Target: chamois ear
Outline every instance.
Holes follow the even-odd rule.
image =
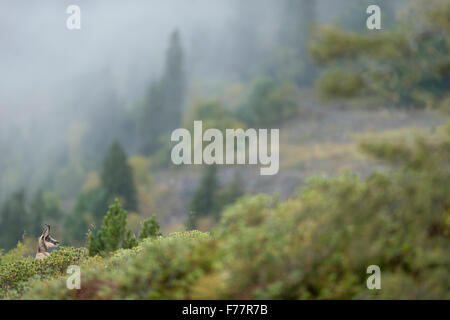
[[[44,238],[48,236],[50,233],[50,225],[46,224],[45,223],[43,233],[42,235]]]

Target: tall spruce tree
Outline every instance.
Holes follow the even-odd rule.
[[[188,212],[188,217],[185,223],[185,226],[187,230],[195,230],[197,227],[197,216],[195,212],[191,211]]]
[[[125,203],[124,206],[130,210],[137,210],[137,204],[136,191],[133,179],[132,170],[128,164],[126,155],[121,146],[116,140],[111,145],[105,158],[104,159],[101,174],[102,185],[106,193],[108,199],[118,197],[123,199]]]
[[[202,216],[210,215],[214,213],[217,191],[219,187],[219,183],[217,177],[217,169],[216,165],[210,165],[205,168],[204,174],[201,181],[199,186],[195,192],[189,206],[189,215],[191,220]],[[191,221],[191,226],[196,224]]]
[[[165,68],[163,80],[164,88],[164,111],[167,128],[170,132],[180,126],[182,118],[186,86],[186,79],[184,67],[184,55],[181,43],[180,35],[178,31],[174,31],[170,36],[169,45],[166,54]]]
[[[0,248],[8,250],[14,247],[22,237],[25,231],[27,222],[27,211],[25,205],[25,193],[23,189],[12,194],[5,202],[1,210],[0,219]]]
[[[231,182],[227,185],[218,190],[216,198],[216,203],[215,207],[217,221],[220,219],[220,215],[224,208],[228,205],[233,203],[245,194],[244,185],[241,176],[235,173]]]
[[[166,129],[162,120],[162,116],[164,111],[164,87],[162,81],[153,81],[150,86],[147,94],[138,112],[137,126],[138,144],[138,150],[143,154],[150,155],[160,147],[160,142],[159,138],[162,133]]]
[[[139,116],[137,120],[138,146],[139,151],[145,155],[153,154],[161,145],[161,137],[165,135],[169,135],[172,131],[180,126],[182,117],[186,92],[186,77],[184,63],[184,55],[181,43],[180,35],[178,31],[174,31],[170,36],[168,48],[166,52],[166,56],[164,72],[160,80],[152,82],[149,87],[148,92],[141,105],[138,114]]]

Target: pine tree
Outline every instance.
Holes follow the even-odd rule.
[[[199,186],[195,192],[191,201],[189,208],[189,213],[188,222],[189,228],[195,225],[196,218],[203,216],[209,215],[214,213],[215,207],[216,196],[219,185],[217,177],[217,169],[215,165],[211,165],[206,167],[205,171]]]
[[[164,124],[166,125],[169,132],[179,127],[181,123],[183,111],[183,107],[185,95],[186,83],[186,79],[184,67],[184,55],[181,43],[180,35],[178,31],[175,31],[170,35],[169,46],[166,53],[165,70],[163,79],[164,89],[164,112],[165,118]]]
[[[170,36],[168,50],[167,48],[164,72],[160,80],[152,82],[145,98],[140,107],[139,114],[137,121],[138,145],[139,151],[146,155],[152,154],[161,147],[161,137],[170,133],[181,125],[186,87],[186,78],[184,66],[184,54],[182,49],[180,36],[178,31],[174,31]]]
[[[224,187],[220,189],[217,193],[216,199],[215,210],[217,214],[217,220],[221,219],[219,215],[227,205],[234,203],[238,199],[244,195],[243,182],[240,175],[235,174],[231,183]]]
[[[188,217],[185,223],[186,230],[195,230],[197,227],[197,216],[195,212],[191,211],[188,213]]]
[[[127,212],[122,207],[118,199],[116,198],[111,206],[109,206],[109,209],[103,220],[103,222],[96,236],[91,231],[88,236],[88,245],[89,253],[92,257],[97,254],[106,254],[115,251],[121,247],[126,248],[130,248],[130,245],[134,244],[132,237],[134,237],[129,230],[126,229]]]
[[[131,167],[127,164],[127,157],[120,144],[116,141],[111,145],[103,163],[101,175],[102,185],[106,192],[108,198],[111,199],[117,197],[123,198],[126,208],[130,210],[137,210],[136,188],[135,189]]]
[[[155,238],[162,235],[163,234],[159,231],[160,227],[160,226],[156,219],[155,215],[152,215],[152,217],[145,220],[144,220],[142,229],[139,235],[139,239],[142,240],[146,238]]]
[[[149,90],[139,110],[137,124],[137,133],[139,138],[138,147],[139,152],[145,155],[149,155],[156,151],[160,146],[161,144],[159,139],[161,134],[166,130],[162,117],[164,110],[164,89],[161,81],[156,81],[151,83]]]
[[[16,245],[23,235],[26,227],[27,217],[27,211],[25,205],[25,194],[24,190],[19,190],[11,195],[5,202],[2,208],[0,218],[0,237],[1,241],[0,246],[3,248],[8,250]]]

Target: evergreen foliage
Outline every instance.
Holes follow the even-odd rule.
[[[220,214],[226,206],[235,202],[239,198],[244,195],[244,191],[242,181],[238,175],[235,175],[231,183],[225,186],[221,186],[218,180],[217,173],[217,169],[216,165],[210,165],[205,168],[203,177],[191,200],[189,208],[188,217],[186,221],[186,226],[187,230],[194,230],[197,226],[197,219],[201,217],[209,216],[214,218],[217,222],[220,218]]]
[[[88,242],[89,255],[94,256],[98,254],[104,255],[108,253],[113,252],[120,248],[120,247],[127,248],[136,244],[136,240],[130,231],[126,229],[127,212],[122,207],[118,199],[115,199],[113,204],[109,206],[108,211],[104,218],[101,226],[96,235],[92,231],[89,233]]]
[[[199,185],[194,194],[192,198],[190,203],[189,210],[195,217],[199,217],[209,215],[214,215],[216,209],[215,204],[216,194],[219,187],[219,184],[217,176],[217,169],[216,165],[205,166],[204,174]]]
[[[186,78],[184,66],[184,53],[181,44],[180,33],[176,30],[170,35],[169,46],[166,53],[165,68],[163,79],[164,91],[164,108],[163,112],[165,117],[164,122],[169,133],[170,132],[179,127],[181,124],[186,87]]]
[[[0,237],[2,245],[2,248],[9,249],[13,248],[23,236],[27,225],[28,215],[25,203],[25,194],[24,190],[19,190],[11,195],[5,202],[2,207],[0,213]]]
[[[184,104],[186,92],[186,77],[184,63],[184,53],[182,48],[180,35],[178,31],[174,31],[171,35],[169,40],[169,44],[166,55],[164,72],[160,80],[151,82],[147,95],[139,108],[137,123],[138,143],[139,151],[145,155],[151,154],[158,150],[161,146],[161,137],[167,135],[181,125]]]
[[[139,235],[139,240],[142,240],[146,238],[155,238],[163,235],[162,234],[159,230],[160,226],[156,219],[155,215],[152,215],[151,217],[145,220],[144,221],[142,225],[142,229]]]
[[[132,170],[128,164],[126,155],[121,146],[116,140],[110,147],[102,165],[101,178],[103,188],[105,189],[107,198],[111,199],[117,197],[123,199],[126,208],[130,210],[137,210],[137,202],[135,186],[134,184]]]

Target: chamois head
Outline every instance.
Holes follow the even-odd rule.
[[[48,255],[48,250],[49,248],[58,247],[59,243],[60,242],[54,239],[50,236],[50,225],[46,224],[45,224],[43,232],[38,241],[38,248],[36,256],[36,258],[42,258]]]

